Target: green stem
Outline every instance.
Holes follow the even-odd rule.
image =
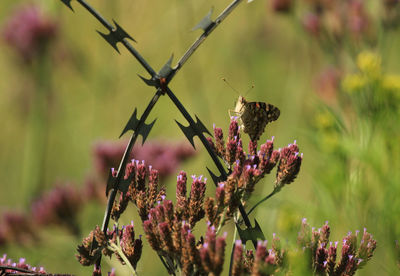
[[[251,212],[262,203],[270,198],[275,194],[280,191],[281,188],[278,185],[278,187],[274,189],[271,193],[255,204],[247,213],[247,215],[250,215]]]
[[[229,276],[232,275],[232,271],[233,261],[235,246],[236,240],[237,231],[237,227],[235,225],[234,230],[232,242],[232,247],[230,259],[229,272]],[[239,215],[235,215],[236,218]],[[235,219],[235,223],[237,220],[238,219]]]
[[[48,121],[49,99],[51,91],[51,85],[50,78],[51,74],[49,57],[42,56],[32,68],[32,76],[35,83],[35,89],[28,117],[26,132],[22,170],[22,184],[21,189],[24,194],[24,202],[29,204],[30,200],[38,196],[45,187],[45,160],[47,147],[48,129]]]
[[[219,223],[218,227],[216,231],[216,234],[217,236],[222,227],[225,221],[226,211],[226,207],[223,212],[223,214]]]
[[[110,246],[109,246],[112,251],[116,253],[123,259],[125,263],[131,271],[134,276],[136,276],[138,275],[128,259],[119,246],[112,242],[110,242]]]

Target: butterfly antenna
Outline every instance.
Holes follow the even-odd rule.
[[[234,88],[225,78],[222,78],[223,81],[234,91],[239,95],[242,94]]]
[[[253,83],[251,86],[246,92],[244,96],[248,96],[247,95],[255,86]]]

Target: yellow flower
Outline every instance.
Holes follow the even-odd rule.
[[[362,51],[357,57],[357,66],[361,72],[367,76],[369,78],[374,79],[378,79],[381,75],[381,57],[376,54],[370,51]]]
[[[400,92],[400,75],[389,74],[384,76],[383,77],[382,84],[382,88],[385,90],[396,92]]]
[[[362,89],[366,86],[367,82],[367,81],[366,77],[359,74],[350,74],[346,76],[342,82],[342,86],[345,91],[349,93],[352,93],[358,91]]]
[[[334,119],[332,115],[328,112],[323,112],[325,113],[319,113],[315,118],[316,126],[320,129],[327,129],[333,126],[334,124]]]
[[[327,152],[337,152],[338,149],[340,145],[340,137],[337,133],[331,132],[330,133],[326,133],[322,136],[321,141],[324,148]]]

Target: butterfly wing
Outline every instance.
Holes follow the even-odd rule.
[[[261,102],[250,102],[245,104],[241,118],[244,127],[243,131],[249,135],[251,140],[258,140],[263,133],[267,124],[278,119],[280,114],[280,110],[276,107],[270,104],[265,103]]]

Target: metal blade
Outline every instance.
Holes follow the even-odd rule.
[[[116,26],[112,31],[111,29],[109,34],[105,34],[99,31],[97,31],[118,53],[120,53],[118,48],[117,45],[118,42],[122,42],[124,38],[130,39],[135,42],[136,42],[128,33],[113,20],[115,26]]]
[[[166,63],[160,70],[158,74],[160,77],[167,78],[172,71],[173,69],[171,67],[172,61],[174,56],[173,53]]]
[[[143,139],[142,138],[142,143],[143,145],[148,136],[152,128],[155,123],[156,119],[152,122],[149,124],[144,123],[138,130],[138,127],[139,121],[137,118],[137,110],[135,107],[135,109],[129,120],[126,125],[121,134],[119,138],[123,136],[127,131],[131,130],[137,133],[137,135],[141,135]]]
[[[244,244],[249,240],[257,242],[257,239],[265,240],[264,234],[263,233],[257,221],[255,219],[255,226],[252,228],[248,228],[244,230],[241,229],[238,224],[236,224],[237,230],[240,238],[243,244]]]
[[[74,11],[71,5],[71,0],[61,0],[65,5],[73,11]]]
[[[219,185],[217,184],[224,181],[224,179],[222,175],[218,176],[216,176],[207,166],[206,168],[208,171],[215,184],[215,186]]]
[[[214,8],[212,7],[208,13],[196,26],[192,28],[192,31],[199,29],[201,29],[205,32],[214,24],[216,23],[211,20],[211,16]]]

